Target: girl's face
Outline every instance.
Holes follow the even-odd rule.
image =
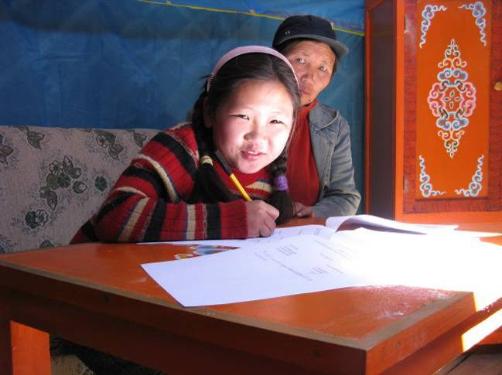
[[[325,43],[311,40],[299,41],[291,50],[284,54],[291,63],[299,80],[301,96],[301,106],[307,105],[314,101],[317,97],[328,85],[332,77],[336,56],[329,46]]]
[[[249,80],[241,83],[226,102],[221,105],[216,112],[213,120],[206,121],[207,125],[213,127],[213,134],[215,146],[223,155],[232,168],[248,174],[257,172],[271,163],[280,155],[286,144],[293,125],[294,116],[292,99],[284,86],[276,81]]]

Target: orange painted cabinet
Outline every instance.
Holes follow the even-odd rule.
[[[432,222],[500,221],[502,216],[502,2],[498,0],[445,0],[441,1],[407,0],[368,0],[366,7],[366,212],[405,221]]]

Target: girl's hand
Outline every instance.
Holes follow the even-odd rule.
[[[294,212],[295,216],[300,217],[308,217],[313,216],[313,211],[312,206],[306,206],[299,202],[294,202]]]
[[[248,230],[248,237],[260,237],[258,236],[266,237],[270,236],[273,232],[276,226],[275,221],[279,215],[279,211],[274,207],[264,201],[256,200],[254,201],[246,202]]]

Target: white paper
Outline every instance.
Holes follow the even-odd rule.
[[[146,264],[142,265],[146,272],[184,306],[212,305],[261,299],[326,290],[333,288],[365,284],[362,280],[355,277],[347,272],[351,257],[341,246],[334,248],[329,241],[318,236],[304,235],[295,237],[287,237],[273,242],[261,243],[227,252],[200,257],[173,261]]]
[[[335,232],[335,230],[322,225],[305,225],[303,226],[296,226],[281,228],[276,228],[271,236],[267,237],[250,238],[246,239],[222,240],[194,240],[180,241],[162,242],[164,243],[169,243],[177,245],[194,245],[198,244],[224,246],[240,247],[276,241],[284,238],[302,235],[314,235],[329,239]],[[140,243],[143,244],[160,244],[161,242],[150,242],[148,243]]]
[[[482,308],[502,296],[502,274],[499,269],[502,262],[502,249],[498,246],[481,242],[477,239],[446,235],[419,235],[373,231],[362,228],[356,230],[337,232],[329,239],[313,235],[302,235],[248,245],[233,251],[183,260],[145,264],[142,268],[180,303],[187,306],[212,305],[261,299],[354,286],[375,285],[398,285],[475,292],[478,307]]]
[[[344,245],[352,249],[352,258],[357,267],[353,270],[363,274],[372,285],[397,285],[426,288],[460,291],[474,291],[476,304],[478,309],[483,308],[497,299],[502,297],[502,274],[500,270],[502,263],[502,247],[497,245],[484,242],[472,237],[460,236],[454,231],[443,232],[430,235],[418,235],[403,233],[390,233],[361,228],[354,231],[343,231],[338,234],[345,237]]]
[[[502,232],[482,232],[478,231],[460,230],[457,229],[450,233],[457,236],[469,237],[478,238],[482,238],[495,237],[502,236]]]
[[[346,223],[357,224],[363,226],[378,227],[383,229],[387,229],[424,234],[447,230],[453,230],[459,226],[455,225],[418,224],[406,223],[392,220],[370,215],[362,214],[364,215],[329,217],[326,222],[326,226],[335,230],[337,230],[342,224]]]
[[[442,233],[440,234],[454,233],[464,237],[485,237],[502,236],[502,233],[495,233],[455,230],[458,226],[454,225],[418,224],[404,223],[371,215],[355,215],[349,216],[330,217],[326,221],[326,225],[309,225],[280,228],[276,228],[270,237],[264,237],[244,239],[216,240],[195,240],[141,243],[142,245],[147,244],[156,245],[164,243],[170,243],[178,245],[196,245],[200,244],[210,246],[208,245],[235,247],[240,247],[262,243],[272,242],[281,239],[294,236],[305,235],[316,235],[327,239],[331,238],[343,223],[347,222],[360,225],[363,227],[387,229],[395,231],[402,231],[407,233],[426,234]]]

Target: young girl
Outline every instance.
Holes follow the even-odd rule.
[[[122,174],[97,214],[83,226],[74,238],[72,243],[90,241],[131,242],[176,240],[245,238],[271,235],[276,225],[292,217],[292,203],[287,193],[286,166],[286,147],[292,131],[299,100],[298,86],[292,67],[286,58],[273,49],[260,46],[246,46],[231,50],[220,59],[207,81],[204,91],[194,105],[191,123],[184,123],[160,133],[150,141]]]
[[[74,243],[90,241],[131,242],[198,239],[241,238],[271,235],[276,223],[292,217],[292,203],[287,193],[286,168],[286,146],[290,137],[300,99],[297,82],[292,67],[286,58],[272,48],[257,46],[245,46],[229,51],[217,63],[193,109],[192,122],[179,125],[158,134],[149,142],[121,175],[99,211],[81,228],[72,241]],[[53,337],[53,350],[77,355],[83,362],[97,374],[161,374],[112,356]],[[243,186],[241,190],[229,175],[229,171]],[[248,201],[247,195],[254,199]]]

